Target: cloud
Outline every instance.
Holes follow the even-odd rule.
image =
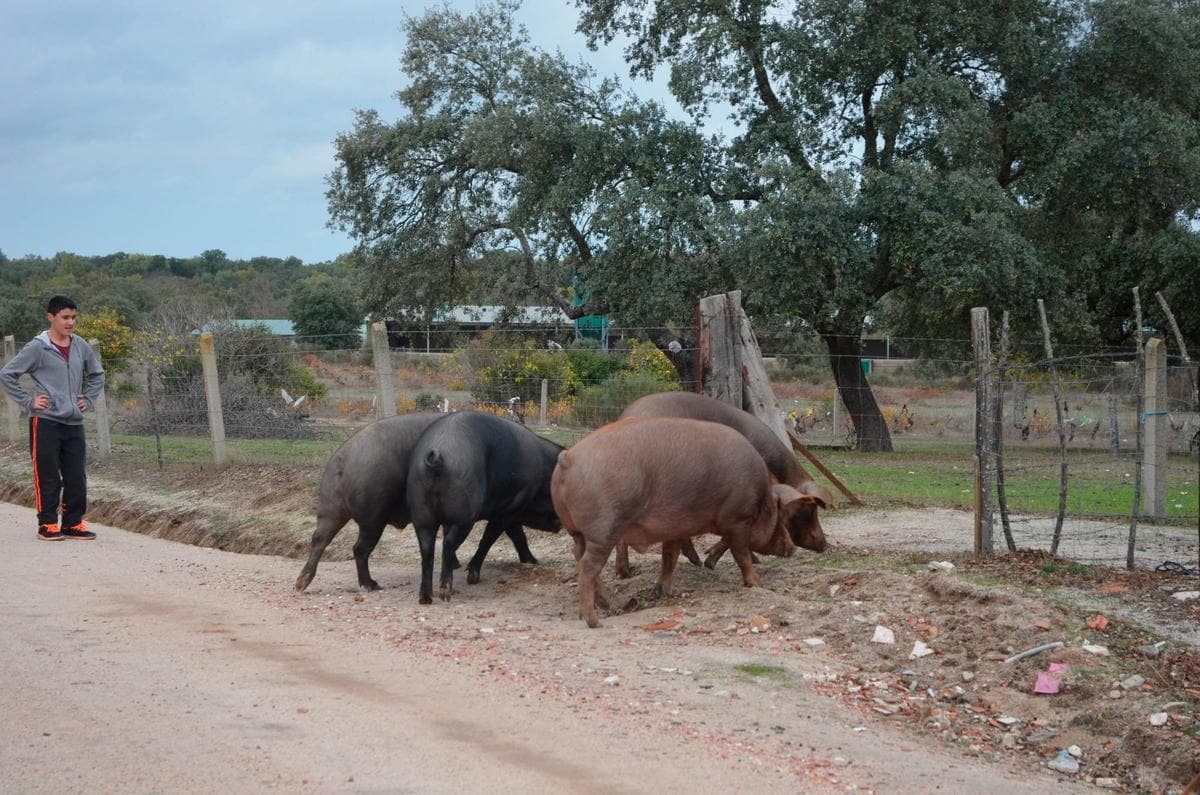
[[[402,112],[392,95],[406,82],[400,68],[403,14],[421,15],[422,6],[385,0],[254,0],[157,0],[44,0],[6,4],[0,35],[0,213],[0,247],[10,256],[68,251],[97,255],[119,250],[187,256],[215,247],[237,256],[296,254],[306,261],[329,259],[351,248],[345,238],[326,231],[325,176],[334,168],[332,139],[353,128],[355,109],[377,109],[385,120]],[[599,64],[601,74],[624,73],[619,52],[585,53],[582,37],[574,33],[575,12],[556,0],[528,0],[517,16],[529,27],[534,45]],[[476,0],[454,0],[454,7],[473,10]]]
[[[250,170],[248,174],[239,182],[239,189],[250,193],[267,192],[274,194],[287,193],[298,190],[309,190],[314,185],[322,185],[325,177],[334,167],[334,146],[330,143],[311,143],[307,144],[297,144],[272,152]]]

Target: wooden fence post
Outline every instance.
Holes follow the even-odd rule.
[[[224,464],[227,460],[226,440],[214,340],[212,332],[203,332],[200,336],[200,350],[207,405],[208,420],[215,462],[219,465]]]
[[[1143,423],[1143,441],[1144,451],[1142,464],[1143,474],[1143,514],[1151,515],[1156,525],[1160,524],[1166,519],[1166,495],[1168,432],[1167,419],[1167,362],[1165,342],[1161,339],[1152,337],[1145,345],[1144,407],[1138,421]]]
[[[1114,458],[1118,458],[1120,454],[1120,432],[1118,414],[1117,388],[1119,380],[1116,374],[1116,363],[1113,363],[1114,376],[1110,377],[1107,392],[1107,403],[1110,453]]]
[[[988,311],[986,307],[976,307],[971,310],[972,338],[975,355],[976,385],[975,435],[976,455],[976,479],[978,496],[975,502],[976,513],[975,526],[976,530],[975,554],[992,554],[994,550],[992,534],[993,525],[991,461],[993,445],[991,439],[994,424],[992,418],[991,382],[992,368]]]
[[[1012,423],[1015,428],[1022,429],[1026,426],[1026,386],[1024,381],[1017,381],[1014,386],[1014,396],[1012,416]]]
[[[1127,547],[1126,565],[1128,570],[1134,569],[1136,539],[1141,497],[1143,451],[1144,351],[1142,341],[1143,318],[1140,302],[1139,288],[1135,285],[1132,289],[1135,316],[1136,364],[1135,378],[1136,402],[1136,418],[1134,484],[1130,526]]]
[[[20,410],[17,403],[5,395],[0,395],[5,401],[6,420],[8,429],[8,441],[15,443],[20,440]],[[6,335],[3,340],[4,348],[4,363],[8,362],[16,355],[14,335]]]
[[[739,343],[740,335],[733,306],[740,309],[741,291],[704,297],[700,300],[701,330],[701,345],[705,350],[710,368],[708,378],[704,380],[704,394],[729,403],[740,409],[743,405],[742,355]]]
[[[1002,323],[999,359],[997,369],[998,383],[993,383],[993,432],[994,454],[996,465],[996,486],[997,504],[1000,512],[1001,522],[1007,548],[1011,552],[1016,552],[1016,546],[1012,533],[1006,495],[1004,449],[1003,395],[1005,387],[1005,377],[1007,372],[1009,339],[1009,314],[1006,309],[1002,315]]]
[[[842,401],[840,395],[840,387],[836,386],[832,397],[831,414],[831,445],[836,448],[840,447],[844,439],[844,434],[841,428],[841,418],[840,413]]]
[[[1066,434],[1063,425],[1063,411],[1059,381],[1051,343],[1050,330],[1045,310],[1044,299],[1038,299],[1038,306],[1043,332],[1044,346],[1051,371],[1052,389],[1055,405],[1059,439],[1060,465],[1060,483],[1059,504],[1050,551],[1052,555],[1056,555],[1059,546],[1066,507],[1068,480],[1068,467],[1066,449]]]
[[[106,460],[111,456],[112,450],[110,416],[108,409],[105,391],[102,389],[94,404],[97,427],[97,447],[98,457],[102,460]],[[87,340],[99,362],[103,365],[98,339]]]
[[[386,323],[378,320],[371,325],[371,341],[373,353],[373,361],[376,374],[377,392],[377,414],[380,419],[396,415],[396,398],[392,375],[390,352],[387,336]]]

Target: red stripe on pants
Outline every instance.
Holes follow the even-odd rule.
[[[38,513],[42,513],[42,496],[37,463],[37,452],[38,448],[37,443],[38,417],[33,417],[31,420],[31,455],[33,470],[33,479],[35,498],[35,508]]]

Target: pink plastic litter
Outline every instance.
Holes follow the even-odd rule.
[[[1051,662],[1046,672],[1039,673],[1035,685],[1034,692],[1038,694],[1057,694],[1060,690],[1062,675],[1067,669],[1066,664]]]

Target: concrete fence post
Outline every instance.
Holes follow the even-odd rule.
[[[371,340],[374,368],[376,373],[377,395],[377,415],[379,419],[396,416],[396,395],[393,381],[390,352],[385,321],[378,321],[371,324]]]
[[[548,379],[542,378],[540,385],[539,426],[545,427],[548,423]]]
[[[200,335],[200,349],[205,388],[210,435],[213,446],[214,459],[218,466],[227,462],[226,438],[223,417],[214,339],[212,332],[205,332]]]
[[[1167,362],[1166,347],[1163,339],[1151,338],[1145,345],[1144,405],[1142,415],[1138,420],[1144,424],[1143,438],[1144,454],[1142,463],[1143,483],[1143,513],[1151,516],[1156,524],[1162,523],[1166,517],[1167,452],[1168,448]]]
[[[94,404],[97,428],[97,449],[98,457],[102,460],[108,459],[112,453],[111,428],[110,414],[108,409],[105,391],[102,389]],[[92,339],[88,341],[98,361],[103,365],[102,357],[98,340]]]
[[[15,443],[20,440],[20,411],[17,403],[5,395],[0,395],[5,401],[5,410],[9,441]],[[14,335],[6,335],[3,340],[4,346],[4,363],[9,361],[16,355]]]

